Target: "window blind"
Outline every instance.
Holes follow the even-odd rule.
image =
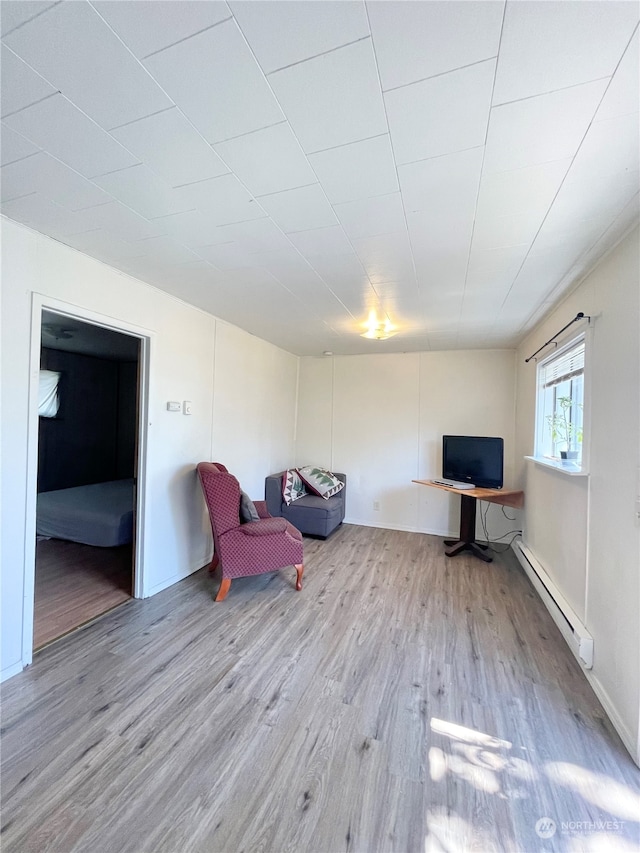
[[[583,339],[579,343],[559,354],[541,366],[541,383],[542,387],[547,388],[559,384],[584,373],[584,360],[585,344]]]

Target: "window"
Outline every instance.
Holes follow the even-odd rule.
[[[536,427],[536,457],[559,461],[577,467],[582,466],[583,441],[584,377],[585,341],[583,334],[538,364],[537,375],[538,379]]]

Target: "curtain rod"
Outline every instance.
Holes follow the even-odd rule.
[[[551,343],[557,343],[556,338],[574,323],[583,319],[591,320],[590,316],[586,315],[582,312],[579,312],[573,319],[557,332],[545,343],[540,347],[529,357],[524,360],[526,364]]]

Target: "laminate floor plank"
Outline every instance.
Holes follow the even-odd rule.
[[[34,649],[38,649],[127,601],[131,598],[133,573],[131,544],[112,548],[101,548],[55,539],[44,539],[37,542],[34,608]]]
[[[640,775],[571,654],[512,554],[506,552],[487,565],[467,555],[448,560],[438,537],[344,525],[328,541],[306,540],[304,589],[296,593],[292,569],[235,581],[225,602],[213,603],[218,584],[205,569],[146,601],[132,601],[41,651],[28,670],[3,684],[2,773],[2,849],[7,853],[48,850],[52,853],[314,853],[404,853],[633,851],[640,846]],[[554,836],[542,840],[535,823],[546,816],[557,822]]]

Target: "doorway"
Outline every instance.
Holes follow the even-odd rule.
[[[137,484],[139,479],[142,345],[141,337],[44,308],[41,315],[38,405],[38,432],[33,647],[35,651],[125,602],[135,595],[137,515]]]

